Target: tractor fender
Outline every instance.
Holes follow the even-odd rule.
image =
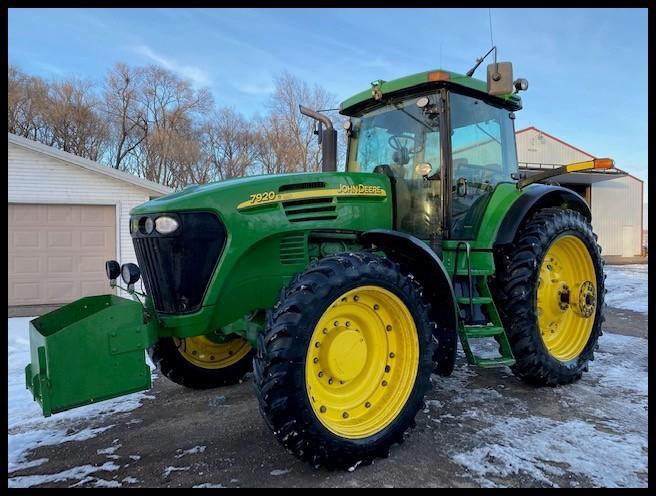
[[[591,212],[589,206],[583,198],[572,190],[559,186],[540,184],[536,184],[525,189],[507,211],[498,230],[494,246],[512,243],[520,226],[525,219],[541,208],[554,207],[568,208],[580,212],[589,222],[591,218]]]
[[[360,234],[360,240],[364,246],[373,246],[401,265],[403,269],[411,273],[422,286],[427,296],[427,303],[431,303],[431,318],[438,325],[433,334],[438,343],[433,357],[436,364],[436,372],[444,376],[449,376],[454,369],[457,344],[458,308],[452,283],[447,271],[441,259],[423,242],[414,236],[393,230],[381,229],[376,229]]]

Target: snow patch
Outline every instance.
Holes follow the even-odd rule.
[[[50,483],[63,481],[73,479],[85,479],[89,474],[101,471],[117,471],[120,467],[112,462],[107,462],[100,466],[86,465],[71,468],[58,473],[52,474],[21,476],[8,479],[8,487],[24,488]]]
[[[169,466],[164,469],[163,473],[163,477],[165,478],[169,477],[170,474],[175,471],[188,471],[191,467],[189,466],[185,467],[181,467]]]
[[[560,416],[528,415],[528,400],[502,395],[504,404],[509,406],[505,412],[495,410],[495,403],[481,405],[460,414],[458,418],[475,417],[479,427],[473,436],[463,437],[461,445],[449,451],[452,460],[465,466],[479,485],[486,487],[496,487],[495,479],[524,475],[548,486],[557,486],[563,480],[569,480],[574,473],[589,481],[592,486],[611,487],[633,487],[646,485],[647,463],[647,371],[648,355],[646,339],[605,333],[599,341],[599,348],[589,370],[579,382],[562,387],[542,389],[544,404],[561,408]],[[456,369],[452,383],[445,379],[444,384],[457,386],[468,405],[472,397],[487,397],[489,389],[475,387],[469,379],[469,375]]]
[[[284,475],[290,472],[292,470],[288,469],[275,469],[270,472],[270,475],[275,476],[279,476]]]
[[[206,446],[202,445],[204,446],[195,446],[192,448],[183,451],[182,452],[175,455],[175,458],[180,458],[186,455],[193,454],[202,453],[206,450]],[[179,448],[178,451],[181,451]]]
[[[224,488],[226,487],[219,483],[218,484],[212,483],[203,483],[201,484],[200,484],[192,486],[192,488]]]
[[[605,266],[606,280],[606,287],[607,291],[605,301],[608,306],[630,310],[646,314],[648,313],[648,264],[632,264],[634,265],[611,266]]]

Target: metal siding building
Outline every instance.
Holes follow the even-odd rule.
[[[643,221],[643,181],[617,168],[612,171],[595,171],[569,174],[555,177],[554,181],[573,190],[585,198],[591,209],[593,227],[599,238],[603,256],[630,257],[642,255]],[[543,170],[575,162],[590,160],[596,157],[533,126],[516,132],[519,169],[528,175]]]

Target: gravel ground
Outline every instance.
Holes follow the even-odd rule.
[[[483,370],[468,366],[461,354],[454,374],[448,378],[433,376],[433,388],[406,441],[392,449],[390,457],[349,471],[330,472],[301,463],[279,446],[260,417],[250,378],[240,385],[209,391],[188,391],[158,376],[153,389],[145,395],[134,395],[105,413],[95,409],[91,413],[54,420],[63,436],[26,452],[19,463],[10,464],[9,487],[43,486],[52,487],[89,486],[122,487],[381,486],[478,487],[482,486],[637,487],[647,486],[647,314],[609,307],[605,332],[590,370],[578,384],[555,388],[532,388],[515,379],[508,368]],[[38,428],[26,421],[23,426],[10,424],[10,455],[13,437],[28,436]]]

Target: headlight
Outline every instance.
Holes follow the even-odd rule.
[[[161,234],[168,234],[173,232],[178,229],[179,225],[177,220],[171,217],[167,216],[159,216],[155,221],[155,229]]]
[[[139,229],[142,234],[151,234],[154,228],[154,222],[152,218],[150,217],[141,217],[140,221],[139,222]]]

